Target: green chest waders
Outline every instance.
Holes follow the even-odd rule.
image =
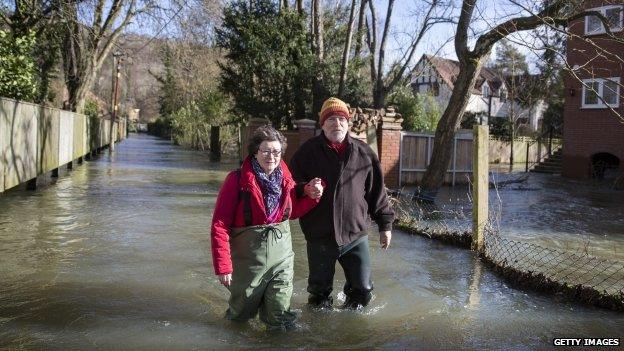
[[[293,289],[294,260],[289,222],[286,220],[280,223],[265,225],[250,226],[241,228],[232,228],[230,242],[233,270],[232,283],[229,288],[231,293],[228,310],[226,314],[227,318],[236,321],[243,321],[253,318],[259,311],[260,319],[270,328],[282,328],[291,326],[297,316],[290,309],[290,302]]]

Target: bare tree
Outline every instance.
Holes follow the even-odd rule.
[[[470,90],[474,85],[481,67],[489,55],[494,44],[513,33],[531,30],[543,25],[564,25],[572,20],[595,12],[585,12],[580,6],[584,1],[555,0],[545,3],[541,10],[535,11],[523,6],[517,1],[510,2],[518,6],[518,12],[528,13],[528,15],[509,18],[477,37],[473,49],[469,49],[469,34],[475,11],[477,0],[463,0],[455,40],[455,48],[460,67],[449,102],[438,125],[435,135],[435,140],[430,163],[422,181],[422,188],[429,190],[436,190],[441,186],[452,155],[452,142],[455,134],[459,127],[470,96]]]
[[[70,110],[80,112],[83,107],[87,93],[91,88],[101,67],[123,31],[137,15],[155,6],[151,1],[139,2],[141,0],[114,0],[109,4],[104,0],[99,0],[92,2],[85,2],[78,4],[74,2],[62,3],[63,14],[66,24],[63,48],[64,73],[69,96],[67,106]],[[83,14],[91,14],[91,23],[87,26],[83,24]]]
[[[387,75],[384,74],[385,66],[387,41],[390,33],[393,10],[395,0],[389,0],[386,12],[384,27],[381,36],[381,40],[378,44],[377,31],[377,14],[373,1],[367,1],[370,12],[370,22],[367,16],[365,20],[365,24],[367,31],[366,39],[370,55],[371,80],[373,84],[373,104],[375,108],[382,108],[385,103],[386,95],[400,82],[405,79],[406,73],[411,66],[414,55],[425,34],[431,30],[435,25],[443,23],[452,23],[451,10],[452,9],[451,2],[445,1],[422,1],[423,11],[424,15],[420,20],[416,30],[400,59],[399,59],[391,65],[392,68]]]

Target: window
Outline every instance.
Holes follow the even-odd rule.
[[[620,87],[620,77],[610,78],[587,79],[583,80],[582,107],[585,108],[596,108],[617,107],[619,106]]]
[[[607,20],[611,31],[614,32],[621,31],[624,27],[624,6],[618,5],[614,6],[608,6],[590,9],[590,11],[596,11],[601,13]],[[606,32],[600,19],[596,16],[585,16],[585,35],[602,34]]]
[[[431,84],[431,91],[433,96],[439,96],[440,92],[440,86],[438,82],[436,81]]]
[[[490,89],[488,85],[487,84],[483,84],[482,89],[482,94],[484,98],[488,98],[490,95]]]
[[[505,102],[507,99],[507,90],[503,88],[501,88],[500,93],[500,100],[501,102]]]

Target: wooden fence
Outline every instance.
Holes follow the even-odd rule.
[[[429,163],[433,147],[434,135],[427,133],[402,132],[401,140],[400,165],[400,185],[412,185],[420,182]],[[456,134],[453,146],[453,157],[445,178],[444,183],[455,185],[469,182],[472,170],[472,130],[462,130]],[[524,164],[528,160],[529,164],[534,165],[545,159],[548,155],[548,145],[538,142],[531,138],[517,138],[514,142],[514,164]],[[509,163],[510,141],[506,141],[490,138],[488,142],[488,157],[491,163]],[[561,140],[553,140],[552,147],[553,152],[561,148]]]
[[[0,98],[0,193],[25,182],[35,179],[40,175],[68,164],[92,152],[97,151],[108,145],[110,140],[110,120],[98,118],[91,119],[84,115],[29,103],[21,102],[10,99]],[[120,123],[115,122],[113,126],[114,133],[117,133],[117,140],[122,140],[126,135],[126,126],[125,119],[121,119]]]
[[[429,165],[434,141],[434,135],[426,133],[402,132],[401,137],[400,165],[399,182],[400,185],[408,185],[420,182],[428,165]],[[456,134],[453,145],[453,154],[450,166],[445,177],[444,182],[454,185],[458,183],[467,183],[472,172],[472,144],[473,142],[472,131],[463,131]]]

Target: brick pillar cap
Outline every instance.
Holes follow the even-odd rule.
[[[316,121],[315,120],[307,119],[298,119],[300,120],[295,120],[294,122],[300,130],[301,129],[315,129],[316,125]]]
[[[381,120],[381,128],[384,129],[392,129],[392,130],[396,129],[401,130],[401,124],[403,120],[402,118],[398,119],[390,117],[382,117]]]
[[[272,124],[271,123],[268,119],[262,118],[250,118],[248,121],[247,125],[250,126],[259,126],[268,124]]]

